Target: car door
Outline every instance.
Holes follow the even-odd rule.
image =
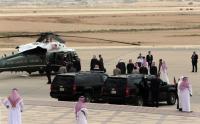
[[[136,77],[138,78],[129,78],[128,81],[128,87],[130,97],[131,96],[135,96],[133,97],[140,95],[139,93],[139,89],[140,87],[139,86],[142,81],[142,78]]]
[[[106,90],[108,95],[109,93],[109,96],[116,97],[124,97],[125,95],[125,90],[127,82],[127,79],[125,78],[108,78],[105,84],[106,84]]]
[[[159,92],[160,90],[159,97],[160,101],[164,101],[168,98],[167,97],[168,92],[167,94],[168,88],[167,83],[162,81],[161,79],[160,81],[160,85],[159,90],[160,88]]]

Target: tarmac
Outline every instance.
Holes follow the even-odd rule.
[[[171,48],[166,47],[164,48],[160,47],[160,48],[135,48],[108,48],[103,50],[101,49],[96,49],[91,47],[90,49],[81,48],[77,49],[82,61],[83,70],[88,70],[90,61],[90,57],[94,54],[98,55],[100,52],[103,56],[105,61],[105,67],[107,67],[108,73],[112,74],[112,70],[117,61],[122,58],[127,61],[130,57],[131,58],[135,59],[140,52],[144,54],[150,49],[153,53],[155,57],[156,63],[160,57],[166,60],[169,68],[169,77],[172,82],[175,76],[177,80],[177,78],[182,75],[186,75],[190,78],[193,88],[193,95],[191,98],[191,105],[193,112],[191,113],[183,113],[176,110],[176,106],[171,106],[163,104],[158,108],[146,107],[139,107],[127,105],[117,105],[105,104],[87,103],[87,107],[89,111],[88,120],[88,124],[156,124],[190,124],[188,123],[199,124],[200,122],[200,95],[199,88],[200,90],[199,79],[200,81],[199,73],[194,73],[190,72],[191,68],[191,64],[190,59],[192,53],[195,49],[199,52],[199,46],[194,47],[192,46],[186,46]],[[17,73],[4,72],[0,74],[0,94],[2,98],[6,97],[10,92],[13,87],[20,89],[20,94],[24,97],[25,108],[22,114],[22,118],[23,124],[75,124],[74,106],[75,102],[59,102],[49,97],[50,86],[46,84],[47,80],[45,76],[41,76],[36,73],[29,75],[21,72]],[[7,109],[0,104],[0,124],[7,124],[8,117],[8,113]],[[177,60],[181,60],[182,64]]]
[[[193,112],[191,113],[181,112],[177,111],[175,105],[169,107],[163,104],[162,106],[157,108],[153,107],[142,107],[126,105],[119,105],[100,103],[87,103],[88,113],[88,124],[190,124],[188,123],[199,124],[200,122],[200,105],[192,105]],[[76,104],[73,102],[64,102],[52,101],[32,100],[24,100],[25,106],[24,110],[22,114],[22,120],[23,124],[75,124],[74,105]],[[1,124],[6,124],[8,119],[8,113],[7,109],[0,105],[1,111]]]

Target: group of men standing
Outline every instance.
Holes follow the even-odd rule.
[[[63,60],[61,60],[59,67],[58,73],[62,73],[73,72],[77,72],[81,71],[81,65],[80,58],[77,57],[79,56],[75,56],[72,58],[70,59],[66,57],[68,56],[64,56]],[[54,62],[53,64],[51,61],[47,61],[45,71],[46,71],[46,75],[48,80],[47,84],[51,84],[51,73],[53,70],[54,68],[57,71],[55,68],[57,64],[57,63]]]
[[[133,63],[131,58],[126,66],[125,62],[121,59],[120,59],[116,66],[116,67],[113,71],[113,75],[125,74],[129,74],[136,73],[144,74],[149,75],[147,74],[155,75],[159,75],[161,79],[165,82],[169,83],[169,79],[168,76],[166,63],[161,58],[159,61],[159,65],[158,67],[156,66],[154,61],[153,60],[153,54],[152,56],[151,51],[148,51],[148,55],[147,53],[146,57],[142,56],[141,52],[137,58],[137,59],[136,63]]]
[[[137,62],[135,63],[133,63],[132,59],[129,59],[129,61],[127,65],[128,66],[126,66],[124,61],[121,59],[119,60],[118,64],[117,64],[115,69],[113,71],[113,75],[124,74],[139,73],[143,74],[147,74],[152,73],[150,74],[157,75],[157,68],[153,62],[153,55],[151,54],[151,50],[150,52],[149,50],[148,55],[146,55],[146,58],[140,53],[138,57],[137,58]],[[150,72],[149,72],[148,68],[150,68]]]
[[[126,66],[125,62],[121,59],[120,59],[116,66],[116,67],[113,71],[113,75],[128,74],[130,74],[135,73],[148,75],[148,74],[157,76],[156,77],[156,78],[151,81],[150,86],[147,86],[147,89],[150,90],[152,98],[152,105],[158,107],[159,99],[159,93],[160,79],[165,82],[169,84],[169,80],[168,76],[166,62],[161,59],[160,58],[158,67],[156,66],[154,61],[152,60],[154,59],[152,53],[151,55],[151,51],[148,51],[148,55],[147,53],[146,57],[142,56],[141,52],[137,58],[137,59],[136,63],[133,63],[131,58]]]
[[[97,59],[96,55],[93,55],[93,58],[91,59],[90,66],[90,71],[101,71],[106,72],[106,70],[104,66],[104,63],[103,58],[101,54],[99,54],[99,59]]]
[[[145,56],[147,57],[142,56],[141,52],[137,58],[137,59],[136,63],[133,63],[132,59],[129,59],[129,61],[127,65],[125,63],[122,59],[120,59],[116,66],[116,67],[113,71],[113,75],[124,74],[138,73],[145,74],[150,74],[155,75],[159,74],[157,72],[157,67],[155,66],[155,62],[153,62],[153,54],[152,56],[151,51],[149,51],[147,55]]]

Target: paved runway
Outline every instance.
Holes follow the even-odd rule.
[[[161,58],[165,60],[167,64],[168,68],[168,73],[171,84],[173,81],[174,75],[177,78],[182,75],[185,75],[189,77],[191,82],[193,86],[193,93],[192,102],[195,103],[200,103],[200,98],[199,100],[200,94],[199,90],[200,88],[199,81],[200,79],[199,72],[195,73],[191,73],[191,61],[190,57],[194,49],[198,52],[197,48],[191,48],[187,49],[183,48],[167,48],[163,49],[159,48],[142,48],[125,47],[123,48],[110,48],[104,49],[100,48],[94,49],[77,49],[77,51],[81,59],[82,69],[83,71],[89,70],[90,60],[94,54],[98,56],[98,54],[102,54],[107,72],[108,74],[112,74],[112,71],[117,63],[119,59],[123,59],[127,64],[129,58],[132,58],[134,62],[140,52],[144,55],[146,56],[148,50],[151,50],[154,57],[155,62],[158,64],[158,60]],[[47,79],[45,76],[41,76],[36,73],[29,75],[27,73],[23,72],[13,73],[7,72],[4,72],[0,73],[0,97],[4,97],[7,96],[12,88],[15,87],[19,88],[23,96],[28,99],[44,99],[51,100],[55,101],[55,99],[51,99],[49,95],[50,90],[50,86],[46,85]],[[0,53],[3,54],[3,52]],[[52,78],[54,77],[53,75]]]
[[[177,78],[182,75],[187,75],[190,79],[193,86],[193,96],[191,99],[192,109],[195,113],[181,113],[175,110],[176,106],[162,106],[158,109],[154,108],[143,108],[131,106],[116,106],[105,104],[88,104],[89,112],[89,124],[134,124],[142,124],[146,123],[151,124],[187,124],[192,122],[196,124],[199,124],[200,111],[199,107],[200,99],[200,95],[199,91],[200,87],[199,82],[200,79],[199,72],[195,73],[191,73],[191,65],[190,58],[193,50],[199,51],[194,48],[187,49],[179,48],[173,49],[175,48],[158,49],[160,48],[139,48],[125,47],[127,48],[87,49],[76,49],[81,59],[82,66],[82,70],[88,70],[89,68],[90,60],[93,54],[97,55],[100,54],[103,56],[107,73],[112,74],[112,70],[119,59],[124,59],[126,63],[130,57],[135,60],[140,52],[144,55],[146,55],[148,50],[151,50],[154,56],[154,59],[157,63],[160,58],[166,60],[168,68],[168,72],[170,80],[172,83],[174,75]],[[41,76],[36,73],[30,75],[21,72],[17,73],[4,72],[0,74],[0,98],[5,97],[9,94],[11,89],[14,87],[18,88],[24,99],[26,104],[25,111],[23,114],[23,124],[64,124],[66,123],[71,124],[75,123],[74,117],[73,108],[74,103],[70,102],[64,102],[66,103],[59,102],[55,99],[50,98],[49,94],[50,90],[50,86],[46,84],[47,80],[45,76]],[[3,124],[7,122],[6,108],[1,108],[3,115],[2,120]]]
[[[200,118],[199,120],[200,114],[200,106],[196,104],[195,112],[191,113],[182,113],[176,110],[173,106],[167,107],[158,108],[144,107],[139,107],[123,105],[98,104],[87,104],[88,110],[89,111],[88,116],[88,120],[89,124],[187,124],[192,122],[194,124],[199,124],[200,122]],[[26,100],[25,103],[26,105],[24,111],[22,115],[23,124],[75,124],[74,108],[74,103],[72,102],[60,102],[42,101]],[[7,110],[4,108],[0,106],[2,117],[1,116],[2,124],[8,123],[7,122]]]

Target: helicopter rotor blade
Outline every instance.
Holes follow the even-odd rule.
[[[141,45],[141,42],[128,42],[113,40],[105,39],[101,38],[87,37],[81,36],[65,35],[58,35],[63,32],[56,32],[59,34],[54,34],[55,36],[68,37],[80,38],[89,39],[104,41],[111,43],[117,43],[129,45],[137,45],[137,46]],[[40,33],[32,32],[18,32],[16,33],[11,33],[7,34],[3,33],[2,35],[0,32],[0,38],[10,38],[25,37],[35,37],[40,36],[42,35],[41,31]],[[57,37],[59,41],[62,41],[60,42],[65,43],[65,41],[61,39],[58,37]]]
[[[64,35],[60,35],[58,36],[64,37],[68,37],[81,38],[89,39],[100,40],[109,42],[118,43],[132,45],[138,45],[139,47],[140,43],[136,43],[126,42],[121,41],[111,40],[100,38],[86,37],[81,36],[77,36],[67,35],[68,36]]]
[[[12,33],[14,34],[10,33],[12,34],[0,34],[0,38],[13,38],[17,37],[15,38],[20,37],[34,37],[39,36],[39,34],[35,34],[23,33]]]

